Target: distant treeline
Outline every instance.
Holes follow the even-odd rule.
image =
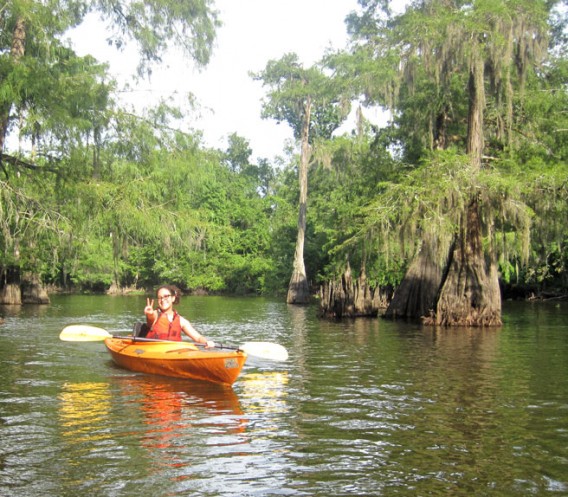
[[[55,14],[41,2],[15,1],[5,5],[0,18],[0,122],[2,159],[0,163],[0,271],[3,303],[18,302],[18,290],[50,287],[65,291],[124,292],[170,282],[189,292],[245,294],[285,294],[301,259],[311,295],[350,268],[355,278],[363,273],[370,288],[398,288],[417,257],[427,252],[443,279],[459,255],[464,274],[471,270],[471,247],[476,244],[489,274],[493,267],[503,290],[524,297],[563,295],[568,290],[568,122],[566,18],[554,8],[562,3],[530,0],[472,2],[470,7],[450,9],[448,3],[435,0],[416,2],[403,15],[390,16],[373,0],[347,19],[353,48],[325,56],[315,65],[305,68],[294,54],[286,54],[254,76],[268,89],[262,116],[285,122],[293,131],[297,146],[268,158],[253,158],[248,138],[232,133],[223,151],[204,146],[199,132],[182,131],[184,114],[193,111],[161,104],[138,115],[117,105],[112,97],[118,89],[107,67],[89,56],[80,57],[63,40],[64,32],[100,3],[82,1],[77,9],[62,3]],[[140,44],[141,74],[156,61],[172,34],[168,24],[181,23],[189,28],[189,56],[199,64],[207,64],[217,22],[215,13],[172,10],[161,26],[153,26],[154,41],[145,39],[143,26],[123,25],[125,17],[106,14]],[[338,137],[337,133],[356,101],[388,108],[393,119],[381,129],[365,120],[365,106],[359,106],[354,131]]]

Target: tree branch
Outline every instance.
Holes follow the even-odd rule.
[[[58,172],[57,168],[46,166],[40,166],[23,160],[5,153],[0,153],[0,164],[7,176],[7,171],[3,166],[4,162],[11,164],[16,167],[22,167],[33,170],[38,171],[46,171],[54,173]]]

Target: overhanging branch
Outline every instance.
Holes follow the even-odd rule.
[[[36,164],[31,163],[11,155],[3,153],[0,153],[0,164],[7,177],[7,172],[4,167],[4,163],[8,163],[16,167],[21,167],[32,170],[37,171],[45,171],[55,173],[59,172],[57,168],[46,166],[40,166]]]

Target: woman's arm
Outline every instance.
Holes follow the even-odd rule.
[[[154,310],[154,300],[149,298],[147,298],[147,305],[144,309],[144,313],[146,317],[147,323],[147,325],[151,327],[155,322],[157,318],[157,310]]]
[[[198,332],[186,318],[180,316],[180,323],[182,331],[189,337],[197,343],[205,344],[207,348],[211,348],[215,346],[214,342],[209,340]]]

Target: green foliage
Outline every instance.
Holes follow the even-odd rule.
[[[301,64],[296,54],[288,53],[278,60],[272,60],[268,62],[264,70],[253,76],[269,89],[267,97],[263,103],[262,118],[272,118],[280,122],[284,121],[292,128],[295,138],[300,140],[305,119],[309,118],[309,134],[311,142],[318,137],[329,140],[334,130],[338,128],[348,115],[350,109],[348,101],[342,98],[341,93],[328,76],[317,65],[306,68]]]
[[[235,132],[228,137],[229,146],[226,152],[226,157],[225,159],[230,169],[234,172],[244,171],[249,165],[250,157],[252,153],[249,142],[245,138],[238,136]]]
[[[1,269],[11,266],[19,266],[24,271],[36,272],[42,268],[41,260],[44,255],[51,257],[50,249],[53,243],[57,242],[58,233],[67,231],[70,227],[68,219],[61,215],[50,203],[50,198],[45,198],[42,194],[41,186],[32,180],[23,177],[15,182],[0,181],[0,249],[2,256]]]
[[[472,198],[479,198],[488,253],[498,257],[508,280],[525,265],[547,266],[548,255],[534,238],[544,235],[543,247],[558,247],[563,234],[554,222],[547,229],[541,223],[549,223],[552,216],[566,217],[566,197],[560,200],[564,189],[552,178],[565,174],[565,114],[558,109],[566,108],[565,58],[557,56],[566,52],[561,20],[555,28],[555,41],[548,45],[547,17],[554,3],[513,0],[494,2],[476,1],[467,4],[434,0],[415,2],[401,15],[391,17],[387,2],[369,0],[361,3],[361,11],[350,16],[348,24],[354,45],[350,54],[338,54],[328,60],[336,73],[369,101],[393,110],[393,123],[383,136],[391,149],[400,148],[402,160],[411,165],[399,164],[399,174],[376,183],[376,193],[365,197],[363,214],[353,216],[354,227],[340,244],[330,243],[340,252],[353,251],[364,244],[378,251],[378,259],[392,259],[388,254],[412,257],[417,241],[428,232],[438,239],[440,253],[445,253],[459,223],[460,213]],[[475,60],[484,60],[485,92],[483,129],[485,145],[482,171],[471,169],[466,155],[469,112],[468,81]],[[535,185],[551,183],[555,207],[541,205],[542,196],[534,195]],[[544,65],[548,47],[553,58]]]
[[[360,13],[349,18],[354,51],[329,55],[323,64],[304,69],[293,53],[271,62],[255,77],[269,88],[262,115],[287,122],[299,139],[307,102],[311,103],[309,193],[304,259],[312,287],[343,273],[347,261],[356,275],[364,266],[370,284],[397,286],[423,235],[435,235],[442,248],[451,242],[465,205],[474,197],[480,202],[485,247],[498,261],[503,283],[568,287],[567,115],[565,18],[557,17],[544,37],[536,39],[535,29],[544,23],[545,3],[520,0],[447,4],[439,1],[415,2],[403,16],[388,17],[388,2],[365,0]],[[116,107],[112,97],[115,84],[104,66],[89,57],[78,57],[61,40],[62,33],[95,7],[119,28],[113,42],[120,47],[131,35],[142,47],[142,67],[158,59],[175,32],[189,34],[185,48],[201,63],[207,61],[217,17],[208,1],[175,2],[163,0],[122,4],[104,2],[25,2],[16,0],[2,10],[0,36],[0,109],[8,111],[9,132],[32,144],[29,153],[5,154],[0,171],[0,242],[3,270],[12,265],[40,275],[44,282],[80,290],[103,291],[114,285],[119,288],[151,288],[167,282],[188,290],[245,294],[283,293],[289,283],[298,229],[298,157],[291,155],[277,166],[264,159],[253,163],[248,139],[232,133],[225,151],[203,147],[200,134],[179,132],[180,110],[163,102],[139,117]],[[482,53],[487,66],[484,157],[482,170],[473,168],[465,153],[467,130],[467,68],[472,50],[463,39],[485,33]],[[361,94],[365,101],[393,109],[392,123],[381,131],[360,118],[353,134],[334,136],[349,107],[345,102]],[[13,28],[20,13],[26,13],[29,28],[26,54],[17,61],[10,55]],[[505,64],[503,55],[511,41],[499,26],[515,31],[525,20],[533,31],[513,39],[523,50],[513,64]],[[542,46],[535,41],[549,40],[548,63],[539,65]],[[195,21],[182,27],[181,22],[189,17]]]
[[[112,241],[108,239],[90,237],[86,244],[82,244],[77,260],[74,262],[70,272],[70,283],[75,287],[85,290],[104,291],[109,288],[114,281],[113,250]]]
[[[209,61],[217,29],[220,25],[218,14],[214,9],[212,0],[152,0],[120,2],[102,0],[89,3],[99,10],[115,29],[113,37],[108,41],[120,49],[132,39],[138,44],[141,57],[139,71],[147,70],[150,63],[162,61],[162,55],[169,48],[175,47],[182,50],[200,66],[205,66]]]

